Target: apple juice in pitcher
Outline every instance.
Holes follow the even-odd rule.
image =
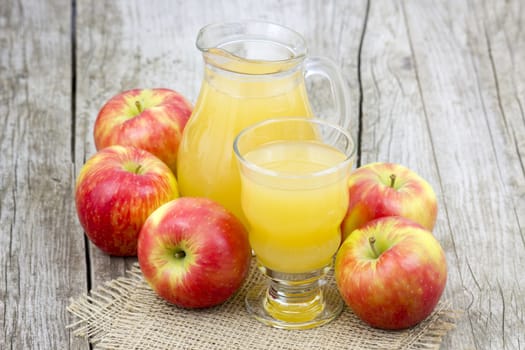
[[[183,196],[195,196],[211,198],[223,205],[246,224],[240,203],[240,179],[232,146],[234,139],[242,129],[257,122],[271,118],[297,116],[308,118],[313,116],[308,99],[305,81],[310,75],[319,74],[330,80],[340,124],[347,127],[349,123],[346,117],[346,89],[334,64],[323,58],[307,58],[304,40],[298,33],[276,24],[254,21],[210,25],[200,30],[196,45],[202,51],[205,64],[204,75],[199,96],[192,115],[185,128],[179,149],[177,167],[177,177],[180,191]],[[275,130],[276,134],[285,131]]]

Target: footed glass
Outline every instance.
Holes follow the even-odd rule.
[[[341,238],[340,226],[348,207],[348,177],[354,162],[355,154],[355,144],[350,134],[341,127],[319,119],[289,118],[282,117],[261,122],[242,130],[234,141],[234,150],[239,164],[241,184],[241,205],[249,227],[250,243],[258,262],[260,271],[267,277],[267,283],[249,292],[246,298],[247,311],[258,320],[274,327],[289,329],[303,329],[315,327],[333,320],[342,310],[343,303],[340,297],[327,298],[330,287],[325,280],[326,273],[331,269],[333,258],[340,244]]]

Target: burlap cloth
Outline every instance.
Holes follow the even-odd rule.
[[[160,299],[145,281],[139,267],[135,264],[126,277],[113,280],[83,296],[71,301],[68,311],[75,316],[73,323],[68,326],[76,336],[86,337],[98,349],[139,349],[143,350],[156,349],[292,349],[438,349],[445,334],[454,327],[457,313],[449,308],[448,303],[441,301],[432,315],[413,329],[401,331],[383,331],[371,328],[360,321],[350,309],[346,307],[341,315],[329,324],[314,329],[293,331],[276,329],[266,326],[251,318],[245,310],[244,295],[254,285],[265,281],[253,263],[248,279],[240,290],[225,303],[217,307],[201,310],[187,310],[176,307]],[[336,285],[332,274],[327,282]],[[326,297],[340,297],[336,294]]]

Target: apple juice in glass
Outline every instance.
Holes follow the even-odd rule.
[[[340,298],[324,299],[328,286],[324,281],[324,277],[331,267],[333,258],[340,244],[341,237],[340,226],[348,206],[347,180],[355,157],[355,147],[351,136],[341,127],[316,119],[294,118],[279,118],[260,122],[243,130],[235,139],[234,150],[240,166],[241,188],[241,205],[248,223],[250,243],[256,255],[260,269],[268,278],[268,285],[260,286],[249,292],[246,298],[247,310],[257,319],[271,326],[288,329],[302,329],[315,327],[333,320],[342,310],[343,304]]]

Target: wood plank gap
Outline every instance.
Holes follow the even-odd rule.
[[[363,95],[364,97],[363,88],[361,74],[362,64],[361,66],[362,49],[364,41],[369,16],[370,4],[370,0],[368,0],[366,6],[365,14],[363,22],[363,30],[362,30],[358,49],[357,62],[357,75],[359,90],[359,109],[358,122],[357,151],[357,155],[356,166],[359,167],[361,166],[361,159],[363,124]]]
[[[86,279],[87,283],[86,286],[88,294],[91,291],[93,283],[92,278],[92,272],[91,274],[92,269],[90,252],[90,248],[89,247],[90,243],[88,238],[86,234],[84,232],[84,244],[86,267]],[[94,346],[89,340],[88,342],[89,350],[94,350]]]
[[[71,145],[71,160],[74,167],[76,166],[76,158],[75,154],[76,144],[76,109],[77,81],[76,77],[77,61],[77,33],[76,29],[77,19],[77,5],[76,0],[71,0],[71,35],[70,33],[71,40]],[[88,237],[84,233],[83,237],[84,239],[84,243],[86,274],[86,292],[91,291],[93,282],[92,280],[91,265],[91,260]],[[89,349],[93,350],[93,345],[88,341]]]
[[[76,68],[77,64],[76,55],[76,51],[77,47],[76,42],[76,19],[77,15],[76,10],[76,0],[72,0],[71,5],[71,25],[70,32],[71,42],[71,143],[70,141],[71,152],[70,150],[71,156],[72,164],[75,165],[76,155],[75,157],[76,140],[76,90],[77,86],[76,75]]]
[[[87,291],[87,292],[91,291],[93,283],[92,278],[91,269],[91,261],[90,246],[90,242],[86,234],[84,232],[84,241],[85,251],[86,271]]]

